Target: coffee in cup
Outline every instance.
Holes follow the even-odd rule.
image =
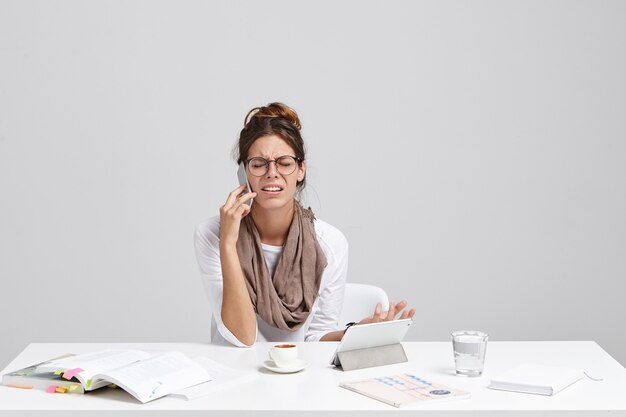
[[[288,367],[294,364],[298,359],[298,350],[296,344],[279,344],[271,347],[269,351],[269,355],[270,357],[278,367]]]

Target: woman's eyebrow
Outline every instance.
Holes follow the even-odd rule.
[[[288,153],[282,153],[280,154],[276,154],[276,156],[272,157],[268,155],[270,154],[251,156],[249,156],[248,159],[250,159],[258,157],[263,158],[267,160],[270,160],[282,157],[283,156],[291,156],[296,157]]]

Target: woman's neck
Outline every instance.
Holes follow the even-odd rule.
[[[291,203],[281,208],[266,210],[254,204],[250,213],[258,231],[262,243],[277,246],[281,246],[285,243],[289,229],[293,220],[294,210],[294,199]]]

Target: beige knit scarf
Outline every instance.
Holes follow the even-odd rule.
[[[318,294],[323,272],[327,264],[326,258],[317,240],[313,222],[315,218],[311,209],[304,209],[299,202],[295,201],[293,218],[283,250],[275,269],[273,277],[271,277],[266,264],[259,234],[251,215],[244,217],[241,224],[237,245],[237,250],[240,262],[246,281],[247,288],[253,305],[258,315],[269,324],[280,329],[294,331],[302,326],[311,312],[313,305]]]

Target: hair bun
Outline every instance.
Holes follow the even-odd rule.
[[[244,122],[244,130],[253,118],[283,118],[295,126],[299,131],[301,127],[300,121],[296,112],[291,107],[279,102],[273,102],[266,106],[253,108],[246,116]]]

